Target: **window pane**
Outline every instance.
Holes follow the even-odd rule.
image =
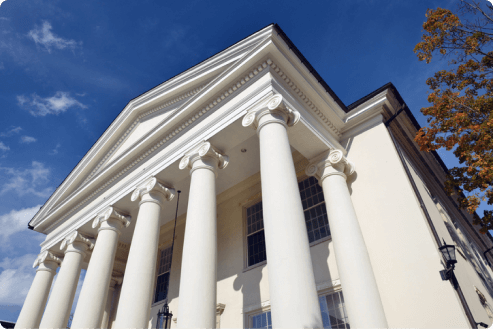
[[[326,237],[330,236],[330,232],[324,199],[323,191],[318,182],[314,177],[311,177],[299,183],[300,193],[303,208],[305,211],[305,218],[308,236],[310,243]]]
[[[259,314],[250,317],[250,324],[251,328],[261,328],[270,329],[272,328],[271,317],[271,313],[270,311]]]
[[[263,229],[263,221],[262,202],[260,202],[248,208],[247,209],[247,234],[251,234]]]
[[[167,298],[168,287],[169,279],[169,272],[166,273],[159,276],[158,276],[156,288],[155,298],[154,303],[158,302]]]
[[[171,247],[161,251],[160,260],[159,272],[158,273],[159,275],[164,273],[170,271],[172,256],[171,251]]]
[[[248,266],[251,266],[260,262],[266,260],[265,238],[263,229],[258,232],[248,236],[247,238],[248,246]]]
[[[319,300],[324,328],[338,328],[349,329],[350,327],[345,308],[343,296],[341,291],[324,296],[320,296]]]

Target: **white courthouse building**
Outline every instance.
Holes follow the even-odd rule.
[[[167,302],[173,315],[170,327],[191,328],[409,328],[475,328],[478,321],[490,326],[493,319],[493,274],[483,254],[493,245],[490,235],[480,234],[477,226],[472,225],[473,216],[459,209],[455,197],[446,195],[443,188],[447,170],[436,153],[422,153],[413,139],[419,126],[394,86],[390,83],[348,106],[344,105],[278,26],[272,24],[130,101],[124,109],[34,217],[28,227],[47,236],[34,263],[36,273],[15,328],[66,328],[82,268],[87,270],[70,328],[156,328],[159,309]],[[444,243],[454,246],[457,262],[453,271],[457,280],[443,280],[440,272],[448,267],[440,248]],[[175,211],[178,215],[174,235]]]

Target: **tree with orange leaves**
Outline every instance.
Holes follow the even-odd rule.
[[[421,109],[422,113],[428,117],[428,126],[420,129],[415,138],[422,151],[431,151],[443,148],[454,153],[462,166],[451,168],[444,188],[448,194],[457,194],[460,207],[474,213],[482,201],[493,204],[493,26],[493,6],[487,2],[482,3],[472,0],[460,0],[457,14],[444,8],[429,9],[426,14],[427,19],[423,26],[424,32],[420,41],[414,49],[420,61],[430,62],[434,56],[448,60],[449,70],[440,70],[426,81],[431,90],[428,96],[428,100],[431,106]],[[475,219],[474,224],[482,224],[481,232],[486,233],[489,229],[493,229],[493,210],[485,210],[483,216]]]

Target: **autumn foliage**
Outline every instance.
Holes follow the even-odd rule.
[[[442,148],[453,151],[461,166],[450,169],[445,188],[447,193],[457,195],[460,207],[473,213],[484,200],[489,206],[493,204],[493,45],[493,7],[487,3],[461,0],[456,14],[446,8],[428,9],[426,15],[427,19],[423,26],[424,31],[421,42],[417,44],[414,50],[420,60],[429,63],[435,57],[448,60],[448,70],[440,70],[425,82],[430,88],[428,99],[431,106],[421,109],[422,113],[428,117],[428,127],[421,128],[415,138],[422,151],[430,151]],[[489,210],[475,220],[474,224],[483,224],[482,234],[493,228],[493,211]]]

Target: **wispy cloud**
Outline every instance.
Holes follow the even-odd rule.
[[[31,194],[40,197],[48,197],[51,193],[53,189],[50,187],[43,188],[43,186],[49,182],[48,178],[51,172],[51,169],[45,167],[43,163],[33,161],[31,167],[23,170],[15,168],[4,167],[0,167],[0,172],[3,172],[0,181],[2,185],[0,187],[0,195],[9,192],[13,192],[20,196]]]
[[[41,205],[38,205],[30,208],[26,208],[18,210],[13,210],[9,213],[0,216],[0,227],[2,227],[2,230],[0,230],[0,237],[2,237],[2,241],[4,241],[14,234],[22,231],[26,230],[27,225],[34,216],[39,209],[40,209]]]
[[[9,137],[19,133],[22,129],[20,126],[18,127],[13,126],[8,130],[4,132],[0,133],[0,137]]]
[[[4,269],[0,274],[0,294],[0,304],[7,304],[22,305],[29,290],[31,284],[25,284],[33,281],[35,273],[32,268],[32,266],[37,255],[33,254],[26,254],[20,257],[14,258],[5,257],[0,263],[0,268]]]
[[[0,140],[0,150],[6,152],[4,151],[9,151],[10,149],[10,147],[9,147],[2,142]]]
[[[32,30],[28,32],[28,36],[32,38],[36,44],[43,46],[49,53],[53,48],[62,50],[66,48],[70,49],[74,49],[83,43],[81,42],[77,42],[74,40],[69,40],[55,35],[52,31],[52,25],[48,21],[44,21],[41,27],[37,26]]]
[[[30,143],[36,142],[37,140],[36,138],[29,136],[22,136],[20,142],[21,143],[29,144]]]
[[[50,152],[49,151],[49,155],[55,155],[59,153],[58,149],[62,146],[61,145],[60,143],[57,143],[56,147]]]
[[[49,114],[53,114],[57,115],[64,112],[70,108],[87,108],[87,106],[81,103],[73,97],[67,92],[57,91],[54,96],[50,97],[43,98],[39,96],[35,93],[30,96],[32,97],[27,97],[23,95],[17,96],[18,105],[23,108],[27,109],[33,116],[45,116]]]

